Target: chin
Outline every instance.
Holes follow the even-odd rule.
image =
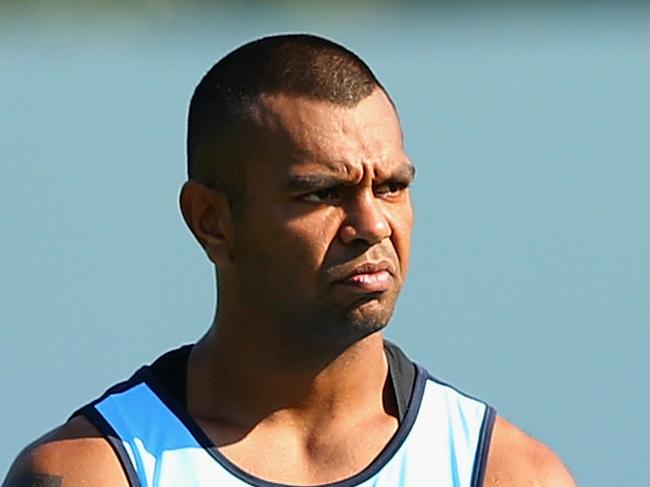
[[[397,293],[387,293],[381,295],[358,300],[351,305],[346,312],[351,319],[362,321],[377,322],[384,322],[384,327],[391,318],[397,302]]]
[[[301,343],[301,347],[307,350],[322,350],[341,351],[372,334],[382,330],[387,326],[392,316],[397,296],[393,294],[359,300],[344,307],[333,303],[321,308],[318,313],[300,313],[299,310],[293,309],[283,322],[293,324],[289,332],[290,341],[294,343]]]
[[[352,328],[365,331],[369,334],[384,329],[389,323],[391,315],[387,313],[388,314],[378,314],[358,316],[354,315],[350,317],[349,324]]]
[[[344,325],[352,334],[357,336],[357,340],[361,339],[375,332],[383,330],[388,324],[392,316],[394,306],[389,306],[376,300],[373,300],[356,306],[348,312]]]

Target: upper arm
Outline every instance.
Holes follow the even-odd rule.
[[[516,487],[524,486],[539,487],[577,487],[567,468],[553,451],[540,442],[527,435],[510,423],[499,417],[495,422],[488,459],[484,487]]]
[[[85,418],[77,417],[38,440],[23,450],[15,460],[1,487],[70,487],[85,486],[128,487],[128,482],[120,464],[110,445]]]

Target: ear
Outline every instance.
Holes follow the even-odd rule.
[[[208,187],[194,180],[189,180],[182,187],[180,197],[180,208],[186,223],[207,254],[210,260],[219,267],[227,265],[232,261],[233,255],[232,251],[233,235],[232,214],[230,204],[225,193]]]

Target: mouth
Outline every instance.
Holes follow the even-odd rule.
[[[343,286],[351,290],[363,293],[381,293],[390,290],[393,286],[393,271],[391,265],[386,261],[372,263],[370,262],[359,265],[346,274],[343,278],[335,281],[335,284]]]

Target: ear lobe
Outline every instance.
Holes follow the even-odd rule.
[[[189,180],[182,187],[180,197],[180,205],[183,216],[187,225],[206,252],[211,261],[222,266],[232,260],[231,244],[232,240],[232,222],[230,205],[226,196],[223,192],[208,187],[194,180]]]

